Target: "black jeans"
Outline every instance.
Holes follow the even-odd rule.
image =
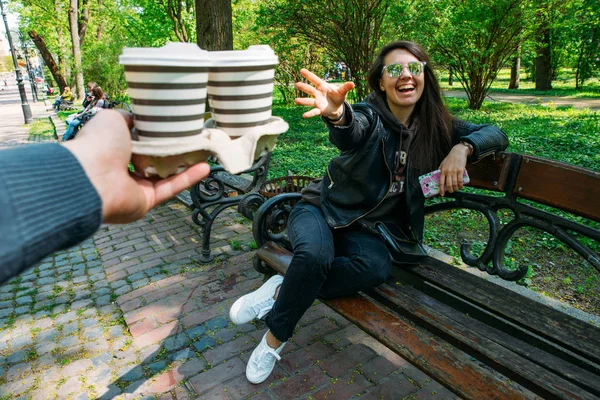
[[[330,298],[352,294],[382,284],[388,276],[391,268],[391,258],[385,244],[377,235],[359,227],[352,227],[334,230],[329,227],[320,208],[305,202],[300,202],[291,211],[288,223],[288,235],[293,246],[294,254],[274,306],[267,316],[266,323],[272,333],[278,340],[285,342],[291,337],[298,322],[317,297]]]

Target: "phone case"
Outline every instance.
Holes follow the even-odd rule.
[[[439,188],[440,170],[437,170],[423,175],[418,178],[420,183],[421,188],[424,194],[425,198],[429,198],[437,195],[440,193]],[[470,179],[465,168],[463,178],[463,184],[467,185],[470,181]]]

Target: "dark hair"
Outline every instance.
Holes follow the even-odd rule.
[[[418,44],[408,41],[395,41],[383,47],[368,73],[367,79],[370,87],[375,93],[385,98],[385,94],[380,87],[380,80],[382,76],[385,56],[396,49],[403,49],[411,53],[420,61],[425,61],[424,76],[425,85],[422,94],[409,118],[409,122],[415,124],[415,136],[409,152],[409,157],[414,172],[418,175],[438,169],[439,165],[451,149],[452,118],[442,101],[439,84],[433,70],[431,62],[425,50]]]
[[[92,93],[97,101],[103,98],[104,96],[104,94],[101,88],[102,87],[96,86],[92,89]]]

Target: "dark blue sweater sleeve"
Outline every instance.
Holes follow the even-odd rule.
[[[93,234],[101,224],[102,214],[102,206],[100,197],[77,160],[66,148],[57,144],[41,144],[24,146],[0,151],[0,283],[18,274],[53,252],[76,244]]]

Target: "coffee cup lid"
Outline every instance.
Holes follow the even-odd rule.
[[[278,62],[278,57],[268,45],[254,45],[245,50],[225,51],[210,51],[209,53],[214,66],[257,65],[276,65]]]
[[[119,63],[126,65],[148,65],[171,66],[210,66],[212,63],[210,59],[209,52],[202,49],[194,43],[188,43],[174,42],[159,48],[131,48],[125,47],[122,54],[119,57]]]

